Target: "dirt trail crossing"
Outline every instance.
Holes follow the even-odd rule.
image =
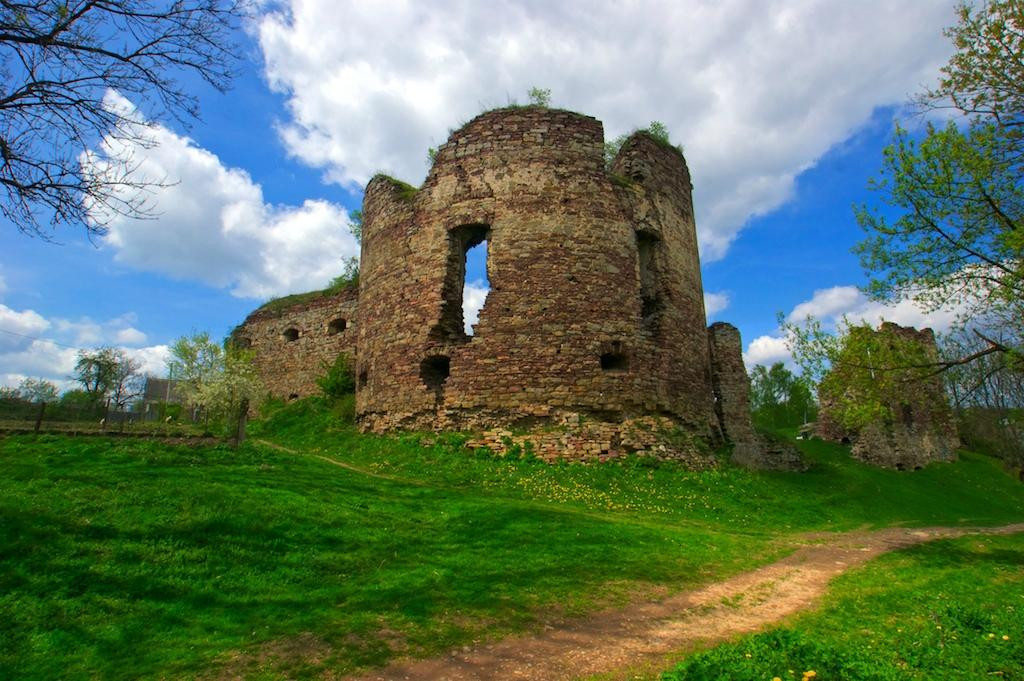
[[[552,628],[535,635],[508,638],[494,643],[460,650],[438,658],[400,662],[358,677],[350,677],[350,681],[490,681],[522,679],[551,681],[566,680],[650,666],[668,666],[667,655],[697,644],[712,642],[756,631],[817,604],[832,578],[886,552],[932,540],[972,534],[1005,534],[1024,532],[1024,523],[996,528],[951,528],[897,529],[818,536],[819,543],[807,543],[790,556],[775,563],[693,591],[681,593],[661,601],[636,604],[619,610],[602,612]]]

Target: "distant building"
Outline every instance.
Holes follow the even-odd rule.
[[[142,414],[156,414],[165,404],[182,404],[183,400],[180,388],[183,382],[179,380],[158,378],[147,375],[142,400]]]

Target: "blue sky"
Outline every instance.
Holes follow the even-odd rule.
[[[861,237],[850,206],[874,199],[865,189],[905,100],[934,80],[951,50],[940,29],[954,21],[952,2],[840,3],[827,0],[607,3],[524,1],[486,4],[343,3],[310,0],[271,4],[241,32],[241,75],[226,96],[197,83],[204,117],[189,129],[154,127],[155,149],[146,151],[145,167],[179,181],[155,197],[158,218],[145,222],[116,220],[108,237],[89,242],[80,228],[62,228],[52,244],[20,234],[0,221],[0,384],[15,385],[27,375],[65,381],[77,348],[113,343],[130,349],[150,371],[160,372],[172,339],[196,329],[222,336],[266,297],[320,287],[341,270],[342,259],[357,249],[347,230],[347,212],[361,204],[361,187],[374,171],[387,170],[417,185],[426,173],[426,148],[444,141],[448,131],[485,108],[525,100],[529,86],[550,87],[554,104],[603,119],[608,138],[655,120],[666,122],[675,142],[683,143],[693,178],[710,318],[737,324],[748,347],[747,363],[783,360],[788,357],[775,320],[776,313],[811,312],[830,320],[845,314],[942,328],[950,318],[866,301],[855,289],[866,280],[849,248]],[[481,278],[479,267],[471,265],[468,282]]]

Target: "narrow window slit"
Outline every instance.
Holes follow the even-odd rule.
[[[448,342],[467,342],[473,334],[473,328],[487,295],[489,284],[487,278],[487,245],[490,229],[487,224],[465,224],[448,231],[449,250],[443,287],[443,298],[440,318],[431,331],[431,338]]]
[[[638,258],[638,272],[640,288],[641,307],[640,314],[643,325],[652,331],[656,331],[664,305],[661,292],[660,275],[660,240],[658,236],[650,232],[638,230],[636,234]]]

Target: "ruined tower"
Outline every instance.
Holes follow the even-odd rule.
[[[570,112],[535,107],[490,111],[470,121],[441,146],[423,187],[412,192],[386,177],[376,177],[365,190],[359,301],[357,419],[371,431],[399,428],[470,428],[543,423],[568,413],[614,420],[645,414],[667,415],[699,435],[715,438],[719,433],[710,381],[710,363],[689,174],[682,153],[641,132],[628,139],[609,168],[605,166],[603,128],[597,119]],[[462,304],[466,250],[484,240],[488,242],[487,272],[491,288],[472,337],[463,331]]]
[[[855,429],[845,428],[840,421],[837,404],[819,388],[820,408],[816,434],[824,439],[852,444],[851,455],[873,465],[904,470],[919,469],[931,462],[955,460],[960,441],[954,416],[940,377],[934,373],[916,374],[905,370],[893,391],[885,396],[886,413]],[[878,329],[855,328],[850,333],[866,334],[878,343],[911,343],[919,347],[929,361],[936,361],[939,355],[933,331],[928,328],[921,330],[884,321]],[[839,386],[851,385],[844,390],[857,394],[848,376],[853,372],[866,370],[861,368],[839,366],[832,369],[827,379]]]

